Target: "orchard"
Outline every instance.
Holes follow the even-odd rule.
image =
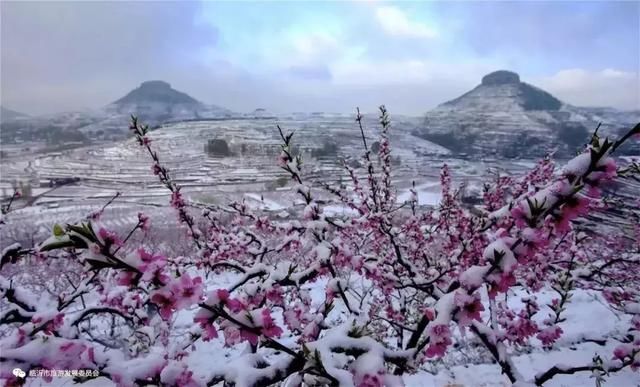
[[[50,237],[34,246],[12,245],[3,250],[0,275],[0,375],[5,385],[13,386],[54,380],[50,373],[34,375],[32,371],[57,369],[90,370],[71,376],[73,382],[123,386],[161,385],[166,386],[410,386],[405,378],[459,350],[462,339],[473,344],[477,358],[498,368],[505,385],[541,386],[560,375],[590,373],[598,384],[620,370],[636,372],[640,365],[640,222],[636,215],[613,236],[594,227],[576,227],[585,217],[609,210],[606,188],[622,177],[638,176],[639,166],[634,162],[620,163],[615,153],[623,143],[638,140],[640,123],[618,139],[601,138],[597,131],[582,152],[559,169],[546,157],[523,177],[502,176],[484,188],[482,205],[471,207],[463,202],[446,165],[441,170],[442,199],[435,208],[419,208],[415,190],[410,200],[399,204],[392,180],[390,120],[385,108],[381,106],[379,148],[371,153],[358,111],[356,126],[362,135],[364,175],[344,163],[351,180],[345,187],[316,186],[304,181],[305,162],[294,150],[295,136],[278,127],[283,146],[276,162],[288,177],[302,207],[296,220],[274,220],[240,202],[195,210],[154,149],[153,132],[133,118],[129,129],[150,160],[149,169],[167,189],[176,217],[175,233],[187,233],[191,242],[191,253],[172,257],[158,252],[151,243],[133,243],[133,235],[153,235],[153,219],[141,212],[131,232],[121,235],[100,225],[100,210],[73,224],[56,224]],[[607,307],[624,317],[628,330],[617,338],[613,351],[594,353],[591,361],[578,365],[555,364],[534,375],[522,373],[512,356],[532,343],[547,350],[562,337],[566,310],[577,290],[592,293],[607,301]],[[317,192],[322,189],[351,211],[349,216],[325,216]],[[74,268],[63,278],[47,276],[42,267]],[[540,291],[552,292],[550,303],[537,298]],[[56,288],[54,293],[39,290],[44,282]],[[24,371],[27,377],[13,374],[15,367]],[[12,211],[10,201],[2,214]],[[637,210],[640,203],[628,203]]]

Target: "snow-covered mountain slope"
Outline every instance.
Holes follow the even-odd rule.
[[[105,110],[109,113],[124,114],[129,115],[134,114],[153,125],[165,122],[171,122],[187,120],[225,117],[234,115],[230,110],[214,105],[206,105],[185,93],[173,89],[169,83],[156,80],[143,82],[140,86],[118,100],[107,106]]]
[[[11,121],[17,119],[23,119],[29,117],[26,114],[3,107],[5,106],[0,106],[0,122],[4,122]]]
[[[605,134],[615,134],[640,120],[640,112],[621,112],[611,108],[595,108],[577,107],[564,103],[549,93],[536,87],[520,81],[518,74],[502,70],[486,75],[478,86],[458,98],[444,103],[427,113],[424,121],[417,134],[424,138],[464,153],[494,154],[507,157],[528,156],[539,156],[556,149],[559,153],[571,154],[586,140],[599,123],[603,123],[601,129]]]
[[[60,143],[70,142],[70,138],[77,139],[115,139],[124,138],[128,131],[127,124],[131,115],[136,115],[148,125],[155,126],[165,123],[195,120],[227,118],[240,116],[227,109],[214,105],[207,105],[182,92],[173,89],[170,84],[163,81],[147,81],[118,100],[100,109],[69,112],[32,117],[2,124],[3,140],[7,142],[20,141],[54,141],[56,136],[60,139]],[[48,135],[53,132],[53,136]]]

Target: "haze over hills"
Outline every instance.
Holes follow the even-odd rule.
[[[156,124],[168,121],[175,121],[196,119],[200,118],[207,119],[234,115],[230,110],[214,105],[206,105],[185,93],[173,89],[169,83],[157,80],[143,82],[140,86],[106,107],[106,112],[116,112],[120,114],[135,114],[144,120],[150,121],[150,124]]]
[[[17,121],[13,119],[3,122],[2,130],[2,137],[4,141],[46,141],[60,144],[69,141],[79,141],[85,143],[92,139],[120,139],[127,135],[127,124],[132,114],[137,116],[147,124],[153,126],[169,122],[237,117],[237,113],[215,105],[206,105],[185,93],[173,89],[169,83],[162,81],[155,80],[144,82],[121,98],[100,109],[61,113],[36,117],[26,120]]]
[[[571,154],[586,141],[592,130],[602,121],[602,132],[612,135],[640,120],[640,111],[624,112],[610,108],[594,108],[578,107],[565,103],[544,90],[521,81],[519,75],[510,71],[501,70],[486,75],[478,86],[459,97],[443,103],[427,113],[423,122],[414,118],[415,125],[399,122],[398,134],[410,133],[458,153],[494,155],[505,157],[538,157],[554,149],[561,155]],[[222,107],[206,104],[160,80],[145,81],[121,98],[98,110],[72,112],[36,117],[20,117],[9,111],[2,123],[2,138],[4,142],[27,141],[45,141],[49,144],[88,143],[92,140],[116,140],[128,136],[127,123],[132,113],[151,127],[174,122],[237,118],[248,119],[276,119],[274,115],[261,108],[246,114],[239,114]],[[300,115],[302,120],[306,116],[316,118],[327,113],[315,112]],[[326,135],[319,127],[313,137]],[[277,116],[283,118],[291,114]]]
[[[539,156],[546,151],[556,150],[561,154],[571,154],[580,146],[584,144],[598,124],[602,123],[602,131],[607,134],[614,134],[640,120],[640,112],[623,112],[610,108],[598,108],[576,107],[561,101],[546,91],[521,81],[517,73],[500,69],[483,77],[480,85],[459,97],[444,103],[426,114],[423,126],[416,131],[417,135],[461,153],[478,154],[494,154],[507,157],[528,156]]]
[[[28,115],[23,113],[6,108],[4,106],[0,106],[0,122],[4,122],[28,117]]]

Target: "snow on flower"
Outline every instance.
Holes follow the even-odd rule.
[[[430,341],[425,353],[427,357],[442,357],[447,350],[448,346],[452,344],[451,336],[448,324],[430,324],[428,330],[428,334]]]
[[[266,337],[279,337],[283,332],[281,328],[276,325],[273,319],[269,310],[264,308],[261,313],[261,320],[262,320],[260,324],[262,332]]]
[[[548,347],[554,344],[558,338],[562,335],[563,331],[559,326],[555,325],[543,329],[538,333],[536,337],[542,342],[543,346]]]
[[[479,294],[477,293],[470,295],[463,291],[456,292],[454,301],[458,311],[456,314],[456,318],[460,326],[464,327],[470,325],[473,320],[481,321],[480,313],[485,310],[481,302]]]
[[[214,316],[209,310],[204,309],[200,309],[196,314],[194,318],[194,322],[198,323],[203,331],[203,341],[209,341],[214,338],[218,338],[218,332],[213,324]]]
[[[166,320],[170,319],[172,315],[174,310],[177,309],[177,301],[175,296],[171,290],[164,288],[152,293],[150,300],[159,308],[159,312],[161,317]]]
[[[102,227],[100,227],[98,232],[98,236],[103,244],[110,246],[112,245],[119,246],[123,243],[122,242],[119,238],[115,232],[106,229]]]
[[[171,291],[175,296],[175,308],[180,309],[193,305],[201,300],[203,293],[203,289],[202,278],[200,277],[191,278],[188,273],[185,273],[172,283],[170,286]]]

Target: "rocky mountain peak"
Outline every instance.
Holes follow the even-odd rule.
[[[597,124],[583,111],[564,103],[546,91],[522,81],[517,73],[505,70],[500,70],[485,75],[477,86],[464,94],[437,107],[426,114],[424,126],[418,131],[418,135],[428,140],[463,153],[474,154],[493,154],[510,157],[540,156],[551,150],[556,150],[558,154],[571,155],[588,140],[589,130]],[[612,131],[617,128],[611,123]]]
[[[173,89],[169,83],[159,80],[144,81],[139,87],[130,92],[122,98],[113,103],[117,105],[159,103],[171,105],[181,104],[194,105],[200,105],[201,103],[187,94]]]
[[[159,80],[152,80],[150,81],[146,81],[142,83],[139,87],[140,89],[155,90],[169,90],[171,89],[171,85],[167,82]]]
[[[500,70],[488,74],[483,77],[480,85],[459,97],[440,105],[446,109],[456,108],[477,110],[483,112],[489,111],[502,112],[531,111],[556,111],[561,108],[562,102],[547,92],[522,81],[517,73],[505,70]]]
[[[516,84],[520,84],[520,78],[517,73],[505,70],[499,70],[486,75],[482,78],[481,85],[493,85]]]

